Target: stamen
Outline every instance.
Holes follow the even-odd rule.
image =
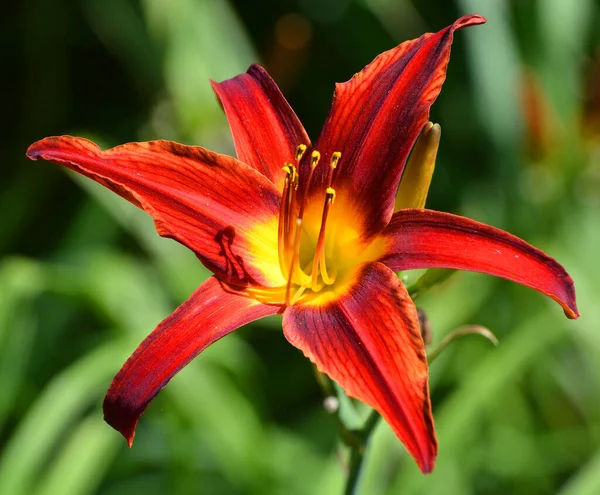
[[[285,248],[286,252],[289,252],[293,245],[292,235],[294,231],[294,208],[299,177],[295,167],[291,163],[287,162],[290,169],[290,185],[288,189],[287,202],[287,209],[285,219]]]
[[[286,303],[289,307],[290,303],[290,291],[294,276],[295,266],[298,262],[297,260],[299,256],[300,240],[301,229],[302,223],[302,219],[298,218],[296,221],[296,227],[294,235],[294,245],[292,253],[292,258],[289,269],[289,273],[287,281],[286,290]]]
[[[299,176],[296,167],[292,166],[292,174],[290,192],[289,200],[288,221],[288,226],[291,232],[293,225],[293,214],[294,208],[296,201],[296,195],[298,187],[299,181]]]
[[[280,287],[270,288],[247,287],[243,290],[254,298],[258,300],[267,304],[285,304],[285,291]]]
[[[294,305],[300,298],[304,292],[307,288],[307,286],[300,286],[296,292],[291,298],[289,304],[290,305]]]
[[[314,169],[317,165],[319,161],[321,156],[319,151],[315,150],[314,149],[311,155],[311,169]]]
[[[337,167],[337,163],[338,163],[341,157],[341,152],[337,151],[333,153],[332,154],[330,162],[330,166],[334,169]]]
[[[288,223],[289,207],[289,194],[290,190],[293,165],[289,162],[286,162],[285,166],[281,169],[286,172],[286,176],[282,196],[282,204],[280,209],[280,213],[278,227],[278,254],[280,267],[284,278],[288,278],[288,269],[286,261],[286,246],[288,242],[287,238],[288,234],[286,227]]]
[[[320,160],[321,155],[319,151],[313,150],[311,155],[309,176],[308,176],[306,184],[304,186],[302,194],[302,201],[300,207],[299,214],[299,218],[303,218],[306,202],[310,186],[313,178],[314,172]]]
[[[325,240],[326,224],[329,211],[334,201],[336,194],[335,190],[329,186],[326,191],[326,195],[321,222],[321,225],[314,255],[311,282],[314,291],[317,287],[319,274],[321,274],[323,280],[327,285],[331,285],[335,279],[335,275],[332,279],[329,277],[326,269],[325,256]]]
[[[303,156],[307,148],[307,146],[303,144],[301,144],[297,146],[295,156],[295,160],[298,164],[299,163]]]
[[[326,261],[324,249],[321,253],[320,264],[320,268],[321,272],[320,272],[323,282],[327,285],[332,285],[335,281],[337,277],[337,270],[334,271],[331,276],[329,276],[326,265]]]
[[[301,299],[305,291],[309,288],[314,292],[318,292],[328,285],[332,285],[337,277],[337,270],[330,274],[326,269],[325,240],[328,215],[337,193],[332,187],[334,172],[341,157],[341,152],[335,152],[331,154],[326,185],[325,198],[318,237],[312,262],[303,268],[300,265],[300,250],[303,231],[303,219],[315,171],[321,157],[320,151],[313,150],[310,159],[310,167],[306,182],[302,184],[302,190],[298,192],[299,182],[298,167],[308,147],[302,143],[296,148],[295,157],[297,167],[288,161],[283,168],[286,174],[282,198],[282,205],[280,213],[278,231],[279,242],[278,246],[279,262],[283,276],[286,280],[285,293],[285,304],[289,306],[294,304]],[[297,194],[302,194],[301,200],[297,201]],[[311,273],[307,274],[310,269]]]
[[[332,186],[333,174],[341,157],[341,152],[333,152],[330,161],[330,168],[328,178],[327,187],[329,188]]]

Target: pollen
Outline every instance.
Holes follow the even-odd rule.
[[[299,162],[302,158],[307,148],[306,145],[302,144],[298,145],[296,150],[295,157],[296,162]]]

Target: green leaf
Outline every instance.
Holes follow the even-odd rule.
[[[91,404],[99,402],[114,373],[125,357],[121,344],[117,342],[102,346],[85,356],[55,377],[48,385],[17,427],[7,442],[0,458],[0,493],[18,495],[30,493],[45,464],[50,458],[57,443],[71,430],[83,413]],[[118,435],[106,426],[106,435]],[[97,412],[98,419],[101,415],[99,406]]]
[[[94,493],[108,471],[117,454],[118,450],[124,446],[123,440],[120,436],[113,434],[107,424],[102,421],[100,411],[96,410],[90,415],[81,421],[72,431],[69,437],[59,449],[50,466],[41,478],[34,493],[36,495],[54,495],[58,494],[79,495]]]

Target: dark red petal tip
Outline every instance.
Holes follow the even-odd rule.
[[[105,400],[103,405],[104,421],[121,433],[126,440],[129,448],[131,448],[133,444],[135,433],[139,418],[143,412],[138,415],[134,415],[130,414],[131,408],[124,404],[117,401],[113,402]]]
[[[478,14],[467,15],[463,16],[456,21],[455,20],[454,27],[456,29],[461,29],[465,27],[483,24],[487,22],[486,18]]]
[[[26,154],[27,158],[34,160],[38,159],[40,154],[40,150],[38,144],[41,141],[36,141],[27,148]]]

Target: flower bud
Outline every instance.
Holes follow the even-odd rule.
[[[428,121],[423,128],[414,146],[411,154],[403,173],[397,194],[395,204],[395,210],[411,208],[424,208],[435,165],[441,134],[441,129],[439,125]]]

